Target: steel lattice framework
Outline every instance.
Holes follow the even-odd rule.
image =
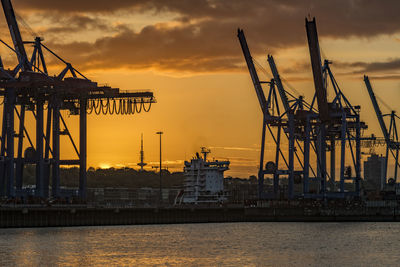
[[[370,82],[368,76],[364,76],[364,81],[376,114],[384,139],[386,146],[385,160],[382,179],[381,182],[381,190],[383,190],[386,184],[393,185],[397,182],[397,178],[399,165],[399,156],[400,142],[396,122],[400,117],[396,115],[393,109],[390,114],[382,114],[381,110],[379,106],[375,95]],[[388,164],[390,159],[393,161],[394,169],[393,177],[388,177]],[[390,120],[389,127],[387,127],[383,117],[390,116]]]
[[[13,42],[13,47],[0,40],[5,45],[14,52],[18,60],[18,65],[11,70],[5,68],[0,61],[0,94],[3,98],[3,118],[1,136],[0,159],[0,195],[10,198],[24,196],[23,185],[24,164],[34,164],[36,169],[36,182],[35,195],[39,198],[49,198],[50,177],[52,197],[56,198],[60,197],[60,165],[79,165],[79,197],[84,200],[86,196],[87,142],[87,115],[92,113],[97,114],[133,114],[143,111],[148,112],[155,99],[152,92],[148,91],[136,92],[123,92],[118,89],[107,86],[100,86],[86,77],[66,61],[42,43],[41,38],[37,37],[31,42],[23,42],[10,0],[2,0],[2,5]],[[79,145],[76,144],[60,111],[67,110],[69,114],[79,116]],[[76,153],[76,159],[60,159],[60,135],[67,135]],[[44,51],[58,59],[65,66],[61,73],[53,76],[48,73]],[[26,112],[32,112],[35,122],[35,132],[36,140],[32,140],[26,128]],[[29,60],[25,49],[25,45],[33,46],[33,53]],[[26,138],[29,144],[24,152],[25,143]],[[17,142],[16,149],[14,142],[16,138]],[[18,131],[14,130],[18,124]]]
[[[331,61],[325,60],[322,65],[315,19],[311,20],[306,19],[306,28],[315,88],[315,93],[311,103],[305,102],[302,96],[296,97],[292,95],[284,89],[280,76],[272,56],[268,55],[268,61],[273,77],[270,81],[260,81],[243,30],[238,29],[238,37],[257,95],[263,115],[263,119],[259,176],[259,199],[275,199],[281,197],[282,188],[280,184],[280,177],[288,178],[287,195],[290,200],[296,197],[309,198],[335,198],[356,197],[360,196],[361,164],[361,148],[363,142],[374,141],[376,137],[362,137],[362,130],[367,128],[366,124],[360,120],[360,107],[351,105],[336,81],[330,67]],[[264,151],[267,132],[275,149],[275,160],[268,162],[264,165]],[[269,191],[264,184],[264,175],[273,175],[273,191]],[[339,189],[335,188],[337,153],[339,157],[339,182]],[[315,192],[311,192],[309,187],[311,178],[318,182],[320,188]],[[354,185],[353,191],[347,191],[344,186],[346,180],[351,180]],[[294,184],[302,184],[302,191],[301,195],[295,195]],[[264,94],[263,84],[269,85],[268,94]],[[329,102],[327,95],[328,87],[332,92],[332,96]],[[327,152],[329,152],[330,163],[327,162]],[[340,146],[340,151],[336,152],[336,146]],[[283,145],[283,140],[287,140],[287,145]],[[352,175],[351,169],[355,169]]]

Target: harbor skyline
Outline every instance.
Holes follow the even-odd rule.
[[[158,137],[154,133],[161,130],[167,134],[163,137],[164,165],[172,171],[182,171],[184,160],[189,160],[202,145],[211,148],[216,158],[228,158],[231,162],[230,170],[225,173],[232,176],[247,177],[257,173],[259,153],[261,115],[248,73],[236,37],[236,30],[239,26],[245,30],[252,50],[257,61],[267,69],[266,54],[273,54],[283,78],[291,85],[286,87],[291,93],[301,92],[309,102],[313,92],[312,75],[307,51],[303,17],[309,15],[317,17],[323,56],[333,61],[333,69],[343,90],[353,103],[362,106],[361,119],[369,124],[368,132],[381,136],[362,78],[364,73],[369,75],[377,94],[390,107],[395,109],[400,95],[399,59],[396,54],[400,45],[400,28],[394,6],[399,4],[393,1],[344,1],[329,3],[314,1],[298,4],[289,2],[257,1],[250,5],[244,1],[199,1],[195,4],[191,1],[184,1],[179,5],[173,2],[151,1],[121,1],[110,3],[103,1],[86,1],[80,4],[42,1],[19,1],[14,3],[18,12],[31,29],[20,25],[24,40],[32,39],[31,30],[44,37],[44,43],[61,54],[92,80],[118,87],[122,89],[152,89],[158,101],[152,108],[152,112],[129,118],[108,116],[88,117],[88,167],[134,167],[138,163],[140,147],[140,133],[144,134],[146,141],[146,160],[149,165],[158,165]],[[2,48],[1,52],[5,66],[9,66],[15,57]],[[5,21],[1,20],[0,28],[5,41],[11,44]],[[73,147],[64,146],[65,157],[74,153]],[[71,133],[77,137],[78,128],[71,127]],[[58,67],[50,62],[50,70]],[[383,105],[384,112],[391,111]]]
[[[400,215],[400,142],[397,111],[400,97],[400,2],[396,0],[305,0],[301,1],[279,0],[76,0],[62,1],[40,0],[1,0],[4,18],[0,22],[0,116],[2,120],[0,161],[0,266],[155,266],[287,266],[397,266],[399,261],[394,251]]]

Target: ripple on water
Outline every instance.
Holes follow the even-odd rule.
[[[0,229],[0,266],[97,266],[101,265],[130,266],[160,266],[208,266],[213,265],[236,266],[319,266],[323,265],[366,266],[397,266],[400,258],[395,245],[400,243],[400,224],[394,223],[223,223],[219,224],[144,225],[140,226],[78,227],[72,228]]]

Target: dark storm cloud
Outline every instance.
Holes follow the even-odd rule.
[[[135,33],[131,30],[126,28],[116,35],[111,37],[104,37],[97,40],[93,43],[83,42],[76,42],[64,44],[59,44],[55,43],[49,45],[56,51],[63,51],[64,56],[76,65],[84,69],[115,68],[122,67],[142,69],[152,67],[157,69],[206,72],[212,70],[231,70],[236,68],[236,64],[241,62],[238,57],[234,56],[236,51],[235,47],[220,47],[216,44],[206,42],[194,34],[195,29],[191,27],[184,28],[186,30],[178,29],[160,30],[153,26],[148,26],[139,33]]]
[[[243,69],[243,59],[236,36],[237,27],[244,28],[252,53],[257,55],[275,52],[279,49],[306,45],[304,18],[308,13],[317,18],[320,37],[343,38],[356,37],[369,39],[382,34],[392,34],[400,31],[400,17],[397,12],[400,8],[400,0],[342,0],[332,1],[310,0],[303,1],[281,0],[231,0],[227,1],[209,0],[83,0],[56,1],[52,0],[21,0],[15,2],[15,6],[27,12],[31,10],[71,17],[81,16],[82,23],[60,23],[49,28],[50,32],[57,33],[86,30],[97,26],[106,27],[102,21],[83,21],[99,12],[113,14],[117,11],[124,10],[136,14],[145,12],[151,17],[167,12],[175,14],[176,26],[168,26],[164,24],[150,25],[135,33],[129,27],[116,29],[113,36],[100,38],[93,43],[77,41],[69,44],[53,42],[53,46],[77,63],[87,69],[98,68],[116,68],[121,67],[138,68],[153,67],[159,69],[197,71],[201,72],[208,71]]]
[[[49,26],[46,30],[46,35],[47,33],[56,34],[61,34],[66,33],[88,31],[92,30],[96,30],[107,31],[112,29],[105,21],[99,19],[95,19],[85,15],[77,14],[69,16],[59,16],[55,15],[51,16],[46,16],[53,24]]]
[[[341,70],[341,74],[360,74],[367,73],[382,73],[389,72],[400,71],[400,58],[395,58],[393,59],[386,59],[385,61],[375,62],[360,62],[362,61],[354,62],[347,62],[335,61],[333,65],[333,70]],[[289,67],[285,67],[281,69],[283,73],[287,73],[291,74],[300,72],[309,71],[311,70],[310,63],[301,61],[302,62],[295,62]],[[388,77],[388,79],[393,79],[399,76],[395,75],[390,75],[388,76],[379,76],[382,80],[384,77]]]
[[[400,75],[385,75],[381,76],[370,76],[368,77],[372,80],[400,80]]]
[[[304,16],[310,14],[317,17],[323,26],[321,26],[325,31],[324,35],[337,36],[367,36],[397,32],[399,28],[400,17],[398,15],[400,4],[399,0],[337,0],[333,1],[315,0],[296,1],[290,0],[254,0],[250,1],[242,0],[127,0],[71,0],[65,1],[43,0],[21,0],[14,3],[21,9],[57,11],[61,13],[70,12],[79,12],[83,13],[94,12],[103,12],[108,13],[120,10],[131,10],[135,12],[151,11],[160,12],[172,12],[178,14],[181,20],[188,20],[206,18],[238,24],[259,24],[267,27],[258,35],[268,35],[274,28],[290,30],[292,26],[302,25]],[[292,31],[281,33],[291,35]]]
[[[135,6],[139,4],[138,2],[144,2],[146,1],[124,0],[72,0],[65,1],[43,0],[37,0],[33,1],[29,0],[22,0],[18,1],[13,1],[13,5],[14,5],[16,9],[38,10],[41,11],[46,10],[62,12],[110,12],[121,9],[128,8]]]
[[[400,58],[395,58],[397,59],[390,59],[386,61],[382,62],[359,62],[347,63],[348,66],[352,67],[361,68],[361,72],[376,72],[393,71],[400,70]]]

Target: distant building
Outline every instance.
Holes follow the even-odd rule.
[[[376,154],[372,154],[371,156],[367,158],[367,161],[364,161],[364,179],[366,183],[366,189],[383,190],[385,185],[386,184],[384,171],[385,157],[381,156],[379,156]]]
[[[224,171],[228,170],[230,162],[228,161],[207,161],[207,155],[211,151],[205,148],[202,148],[203,159],[197,152],[195,157],[189,162],[185,161],[184,173],[185,177],[185,187],[183,197],[183,202],[196,204],[201,203],[214,203],[226,201],[224,194],[224,185],[223,181],[224,177]]]
[[[236,178],[228,177],[224,179],[224,191],[227,198],[227,203],[236,204],[243,204],[247,200],[254,200],[258,198],[258,181],[256,176],[250,176],[249,179],[241,178]]]
[[[108,187],[106,188],[88,188],[87,195],[87,203],[92,204],[110,206],[124,206],[147,207],[153,207],[159,204],[159,188],[141,187],[143,188],[114,188]],[[174,203],[175,196],[178,194],[181,189],[173,187],[171,188],[163,188],[162,191],[163,203],[171,205]]]

